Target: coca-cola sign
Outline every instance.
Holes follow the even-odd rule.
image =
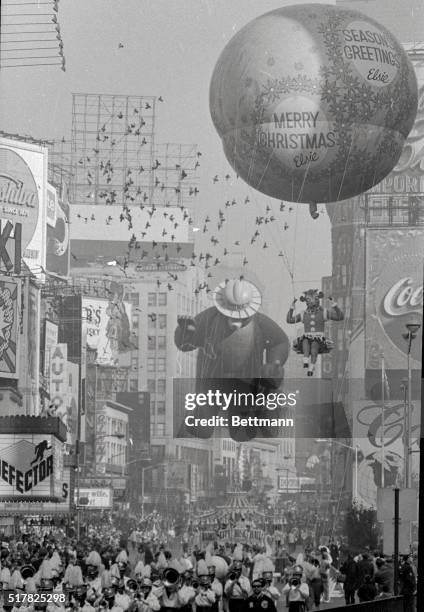
[[[386,294],[383,301],[383,309],[386,315],[391,316],[399,316],[410,313],[415,312],[421,313],[423,305],[423,285],[414,288],[412,277],[405,277],[394,283],[393,285]]]
[[[22,223],[22,249],[26,248],[33,238],[37,225],[39,210],[39,202],[37,186],[30,168],[21,156],[11,149],[5,148],[0,148],[0,219],[9,220],[14,224],[17,223]]]
[[[423,295],[422,270],[422,256],[424,240],[424,228],[406,228],[404,229],[368,230],[367,235],[366,328],[367,369],[379,369],[381,365],[381,356],[384,355],[387,369],[402,369],[406,367],[406,355],[408,344],[403,336],[407,331],[406,324],[413,320],[422,321]],[[421,331],[411,345],[412,367],[420,368],[421,352]]]

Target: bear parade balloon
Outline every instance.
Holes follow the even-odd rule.
[[[251,21],[230,40],[218,60],[212,76],[210,88],[210,110],[214,125],[222,140],[226,157],[239,176],[251,186],[269,196],[294,202],[309,203],[314,217],[317,202],[327,203],[346,199],[362,193],[381,181],[396,165],[416,116],[418,95],[416,77],[409,58],[394,36],[381,24],[358,11],[320,4],[305,4],[284,7],[265,14]]]

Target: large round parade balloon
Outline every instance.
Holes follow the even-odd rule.
[[[416,117],[418,92],[414,70],[405,52],[394,36],[381,24],[357,11],[319,4],[306,4],[280,8],[259,17],[248,24],[230,40],[219,58],[212,77],[210,91],[210,106],[213,122],[222,140],[225,154],[232,167],[249,185],[270,196],[295,202],[313,203],[338,201],[360,194],[379,182],[393,169],[400,157],[404,143]]]

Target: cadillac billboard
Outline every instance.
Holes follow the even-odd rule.
[[[45,246],[46,238],[47,165],[47,148],[5,138],[0,138],[0,226],[2,234],[7,233],[7,254],[3,258],[3,264],[9,272],[20,263],[15,260],[21,256],[23,260],[34,274],[41,275],[45,268],[46,258]],[[19,239],[19,250],[11,243]]]

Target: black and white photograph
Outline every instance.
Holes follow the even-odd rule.
[[[0,608],[10,612],[301,612],[350,609],[360,612],[418,612],[424,609],[423,485],[419,481],[424,452],[421,418],[424,222],[424,2],[416,0],[2,0],[0,15]]]

